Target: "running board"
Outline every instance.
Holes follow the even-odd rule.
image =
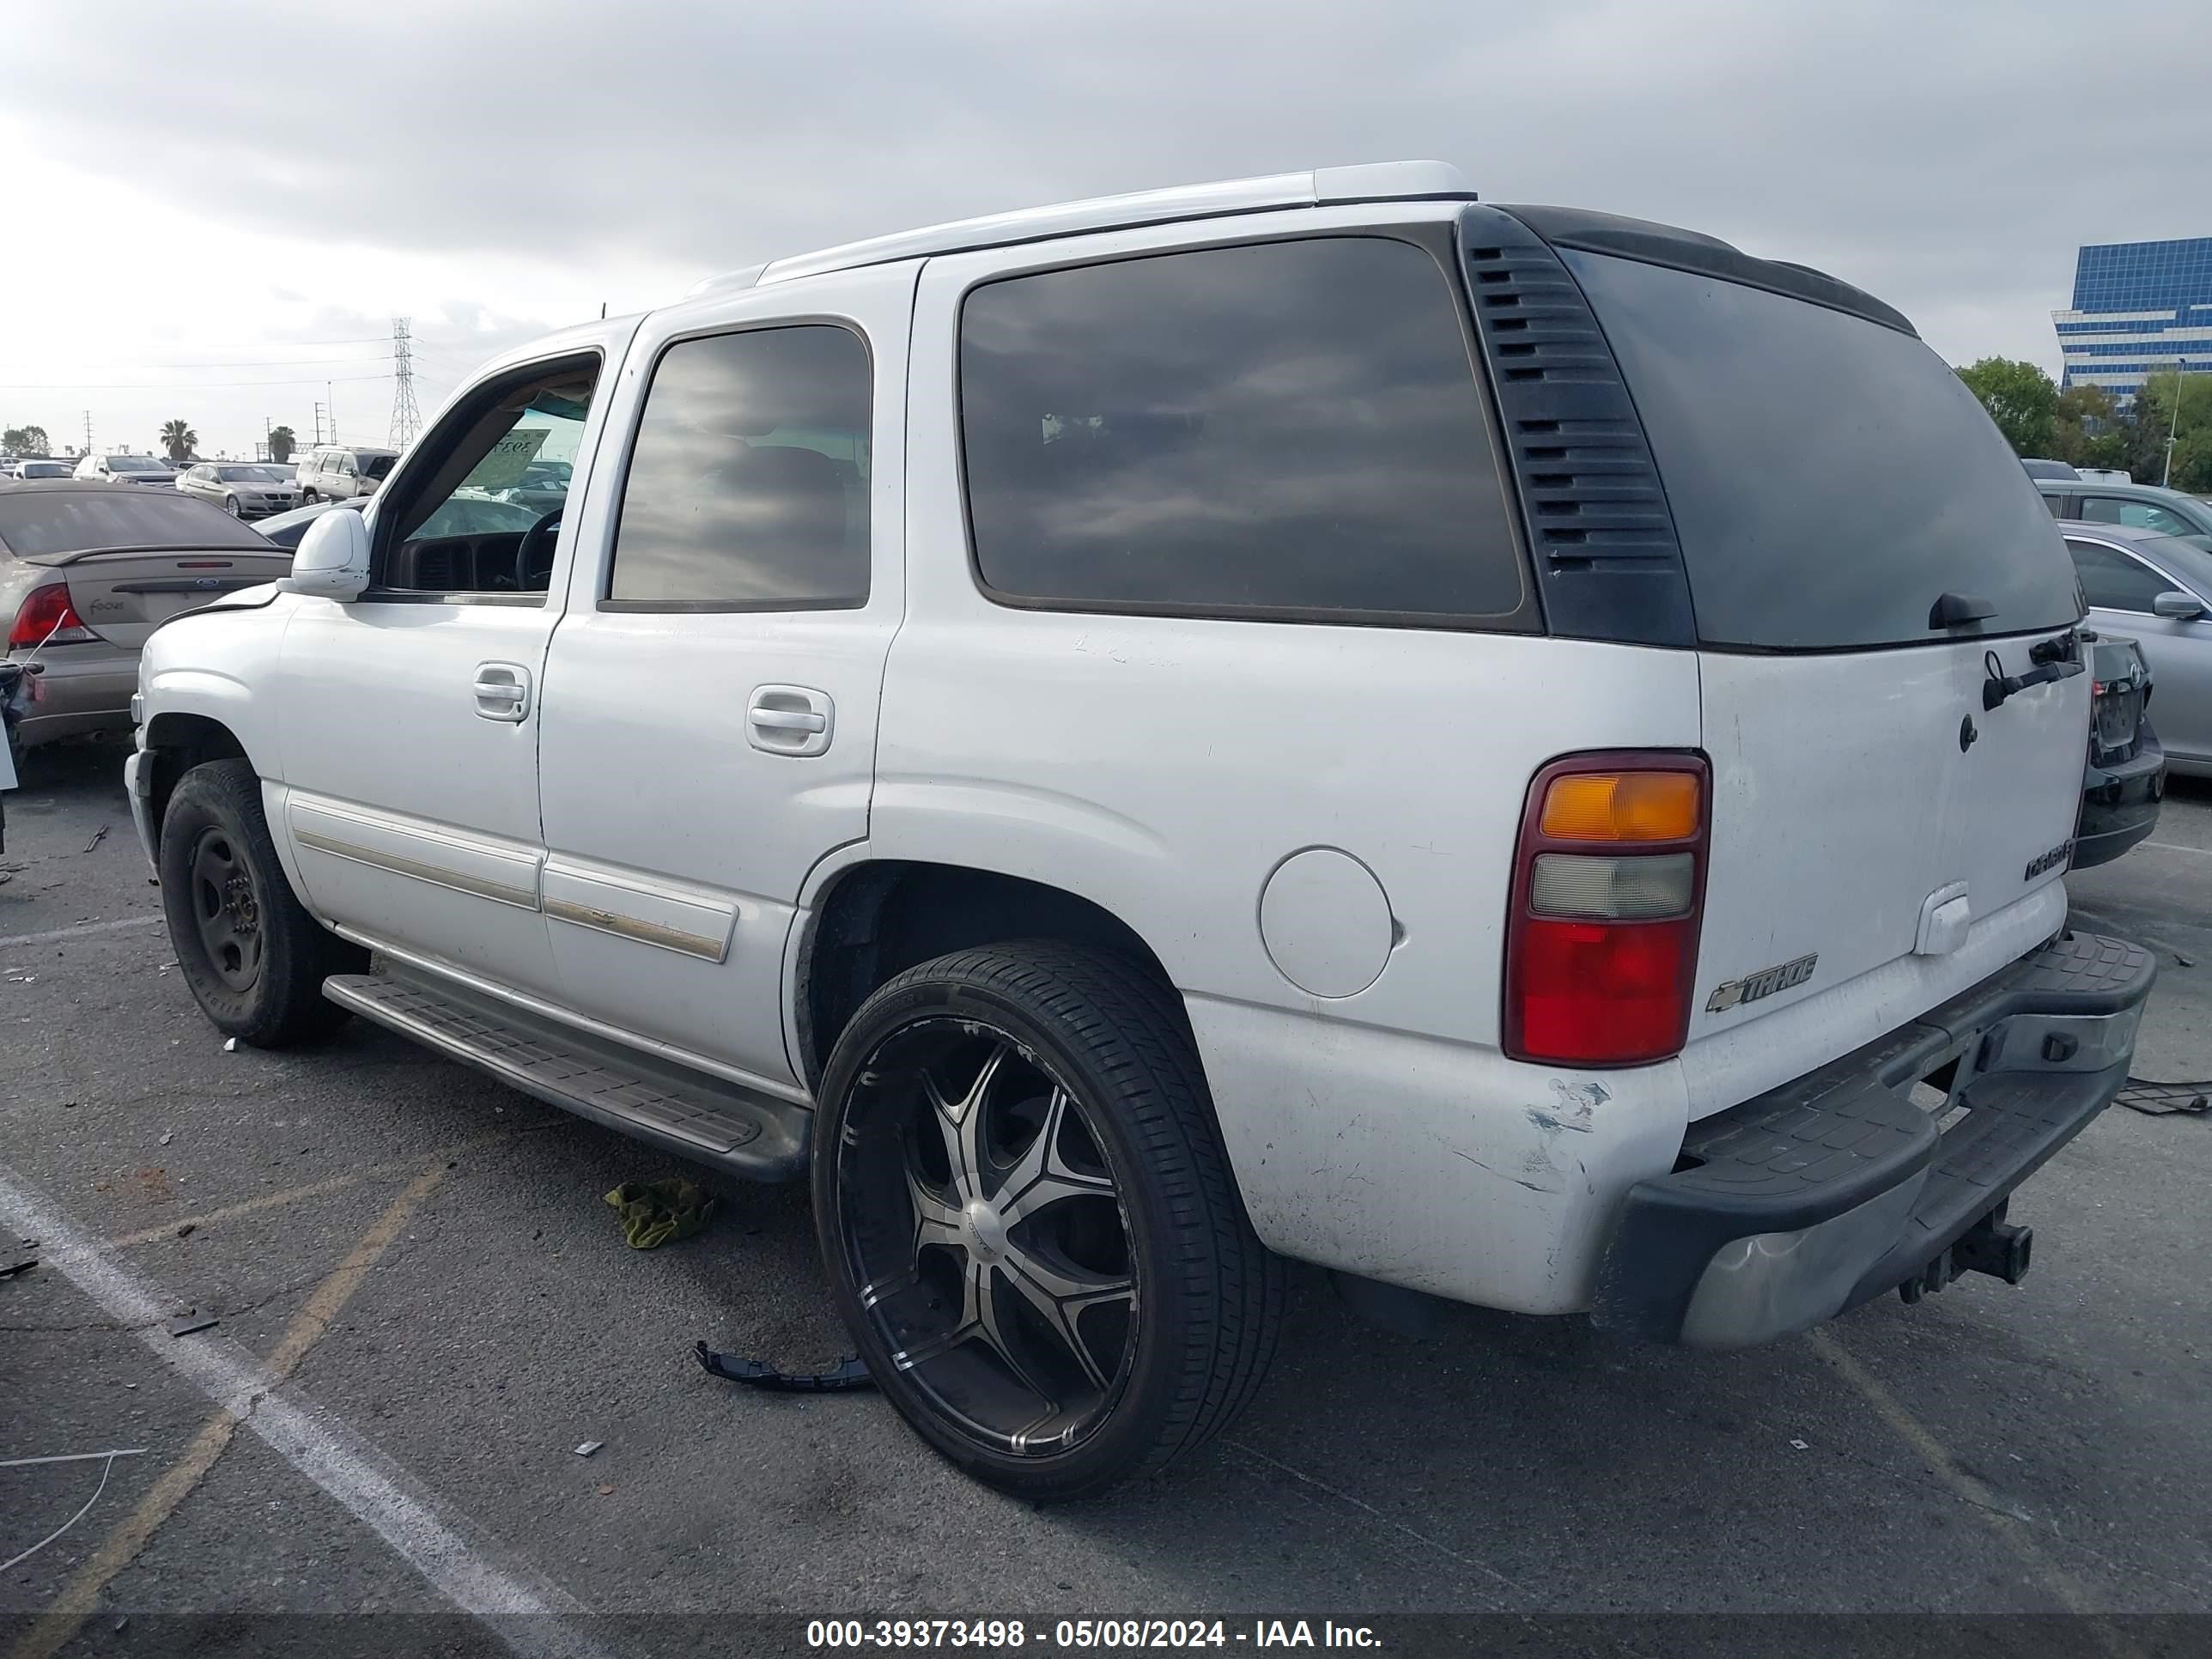
[[[550,1104],[639,1139],[750,1179],[772,1182],[795,1179],[805,1170],[812,1114],[803,1106],[767,1096],[443,985],[377,974],[330,976],[322,988],[329,1000]]]

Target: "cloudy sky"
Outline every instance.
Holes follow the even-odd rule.
[[[2001,352],[2057,366],[2048,312],[2067,302],[2078,243],[2212,234],[2211,13],[2201,0],[1896,3],[1780,0],[906,0],[832,8],[736,0],[370,0],[348,6],[0,2],[0,423],[42,423],[58,443],[82,443],[88,409],[95,447],[150,449],[163,419],[189,419],[208,453],[247,453],[269,419],[309,437],[325,398],[344,438],[380,442],[391,422],[391,319],[412,317],[424,414],[492,350],[567,321],[664,303],[704,272],[912,224],[1090,194],[1321,164],[1425,155],[1457,162],[1490,200],[1563,202],[1676,222],[1832,270],[1899,305],[1953,362]]]

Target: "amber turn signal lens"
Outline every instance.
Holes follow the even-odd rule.
[[[1686,772],[1642,772],[1635,773],[1569,775],[1553,779],[1546,793],[1540,830],[1546,837],[1565,840],[1612,842],[1656,842],[1688,839],[1697,834],[1700,815],[1699,780]]]

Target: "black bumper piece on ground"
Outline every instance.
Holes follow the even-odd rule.
[[[2069,932],[1942,1006],[1806,1077],[1689,1127],[1676,1170],[1632,1188],[1600,1269],[1592,1316],[1603,1327],[1705,1347],[1742,1346],[1805,1328],[1896,1287],[1938,1287],[1956,1271],[1988,1270],[2014,1280],[2027,1265],[2027,1236],[2002,1224],[2005,1197],[2106,1107],[2125,1081],[2142,1007],[2156,973],[2150,953],[2125,941]]]
[[[2141,725],[2133,756],[2106,765],[2091,760],[2085,773],[2083,798],[2071,867],[2085,869],[2115,860],[2148,836],[2155,828],[2165,787],[2166,763],[2165,754],[2146,720]]]

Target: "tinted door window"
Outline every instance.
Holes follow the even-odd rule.
[[[2131,557],[2095,544],[2071,540],[2068,544],[2087,601],[2092,607],[2153,614],[2153,601],[2158,594],[2176,589],[2177,584],[2160,572],[2150,569]]]
[[[1952,635],[1929,625],[1933,604],[1948,591],[1993,603],[1990,634],[2063,628],[2075,620],[2075,584],[2060,535],[2015,456],[1957,374],[1918,338],[1868,319],[1742,284],[1614,256],[1563,252],[1607,335],[1637,404],[1680,535],[1700,635],[1708,645],[1766,650],[1839,649],[1942,641]]]
[[[2153,530],[2162,535],[2188,535],[2197,527],[2171,509],[2154,503],[2121,498],[2091,496],[2083,499],[2080,517],[2084,520]]]
[[[1347,236],[1168,254],[1006,279],[976,289],[964,302],[961,333],[962,421],[975,557],[984,586],[1000,599],[1078,608],[1388,620],[1525,617],[1526,588],[1451,284],[1430,254],[1407,241]]]
[[[865,605],[869,589],[870,363],[865,344],[849,330],[827,325],[763,329],[676,343],[659,358],[647,397],[625,482],[612,564],[610,605],[732,611],[852,608]]]

